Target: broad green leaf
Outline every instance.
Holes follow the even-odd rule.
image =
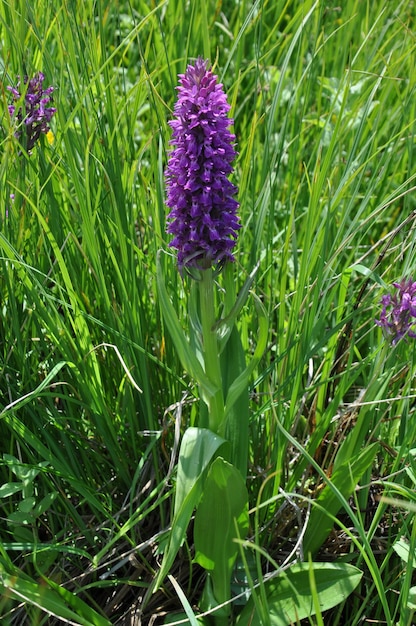
[[[188,498],[190,493],[195,486],[207,470],[210,463],[220,447],[226,443],[224,439],[207,429],[191,427],[185,431],[181,444],[179,454],[175,497],[174,514],[176,517],[182,508],[184,503]]]
[[[214,593],[211,573],[208,572],[202,596],[199,602],[200,609],[204,612],[209,612],[209,623],[213,626],[230,626],[231,621],[232,607],[231,602],[226,602],[219,604],[216,596]],[[229,591],[228,598],[231,596],[231,591]]]
[[[0,498],[7,497],[11,496],[20,491],[25,487],[22,483],[11,482],[9,483],[4,483],[0,488]]]
[[[226,444],[225,440],[207,429],[190,427],[186,430],[180,447],[176,489],[173,521],[169,536],[169,541],[155,585],[157,590],[167,574],[185,537],[189,522],[195,508],[200,500],[208,466],[217,453],[220,447]]]
[[[33,515],[30,513],[22,511],[16,510],[9,514],[7,518],[8,522],[12,524],[29,524],[34,521],[33,519]]]
[[[58,495],[58,491],[53,491],[48,494],[44,497],[42,499],[35,507],[33,511],[33,514],[37,517],[41,515],[50,508],[50,507]]]
[[[230,598],[230,589],[232,569],[239,550],[238,545],[235,540],[245,538],[248,530],[248,495],[245,483],[240,472],[236,468],[221,457],[217,457],[210,467],[204,486],[202,498],[198,506],[195,518],[194,537],[196,554],[195,559],[199,564],[210,572],[214,596],[218,604],[224,602]]]
[[[342,498],[347,499],[350,497],[363,474],[371,465],[378,448],[378,444],[374,443],[361,451],[347,462],[338,467],[332,475],[330,480],[331,484],[326,484],[315,501],[319,506],[313,507],[304,537],[303,548],[306,556],[309,552],[314,555],[329,535],[333,525],[333,521],[330,516],[336,516],[343,504]]]
[[[18,505],[18,509],[23,513],[27,513],[32,512],[33,509],[36,503],[36,499],[32,496],[33,497],[24,498]]]
[[[408,542],[402,537],[392,546],[397,555],[407,564],[412,568],[416,568],[416,553],[410,554],[410,546]]]
[[[310,583],[310,575],[312,572],[314,578],[321,611],[329,609],[344,601],[360,582],[362,573],[359,569],[349,564],[323,563],[301,563],[293,566],[277,577],[264,583],[268,606],[267,608],[271,626],[288,626],[316,613],[314,605]],[[237,621],[237,626],[262,626],[260,618],[256,612],[252,596]]]
[[[255,553],[250,551],[244,551],[238,555],[233,570],[231,588],[232,597],[234,598],[233,605],[241,607],[245,606],[250,596],[250,581],[255,580],[258,572],[258,564]]]
[[[409,592],[407,606],[408,608],[414,611],[416,610],[416,587],[414,586],[409,589]]]

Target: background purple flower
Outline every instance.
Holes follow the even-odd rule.
[[[234,147],[235,136],[228,130],[233,121],[227,115],[230,108],[222,86],[215,75],[208,69],[208,62],[199,57],[194,65],[188,65],[185,74],[179,75],[178,99],[174,108],[175,119],[169,122],[173,130],[171,142],[173,148],[170,153],[166,170],[167,192],[167,205],[171,210],[168,216],[167,232],[173,236],[170,246],[177,249],[179,270],[183,267],[205,269],[217,264],[221,265],[227,260],[234,261],[232,251],[236,243],[237,231],[240,227],[237,215],[238,202],[233,198],[238,189],[228,179],[236,153]]]
[[[19,79],[16,88],[8,86],[7,88],[13,95],[14,104],[9,105],[8,109],[11,117],[17,120],[18,126],[15,135],[20,139],[22,132],[22,123],[25,127],[26,131],[26,141],[25,148],[29,153],[42,133],[46,134],[50,130],[49,123],[56,110],[54,107],[48,106],[52,101],[51,95],[54,90],[53,86],[43,89],[44,74],[40,71],[31,79],[25,76],[23,82],[23,90]]]
[[[392,336],[392,342],[394,346],[402,337],[416,337],[416,332],[412,329],[416,323],[416,283],[411,279],[402,279],[402,281],[393,283],[397,291],[392,295],[384,295],[381,300],[382,308],[380,319],[375,321],[377,325],[381,326],[387,334]]]

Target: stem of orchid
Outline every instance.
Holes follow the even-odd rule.
[[[216,434],[223,436],[219,431],[220,426],[223,422],[224,410],[224,401],[222,385],[222,379],[218,347],[217,334],[215,328],[216,319],[215,310],[215,298],[213,274],[212,268],[202,270],[201,282],[199,282],[200,294],[200,310],[202,329],[202,339],[204,358],[205,373],[210,381],[215,386],[216,391],[208,400],[209,424],[209,429]]]

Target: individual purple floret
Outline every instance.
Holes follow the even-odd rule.
[[[406,337],[416,338],[416,332],[412,329],[416,324],[416,283],[411,279],[402,279],[401,283],[395,282],[393,284],[398,291],[391,295],[384,295],[381,300],[382,308],[380,319],[375,321],[377,325],[381,326],[387,334],[392,336],[392,345],[396,344],[401,338]]]
[[[167,192],[167,205],[171,210],[168,216],[167,232],[173,236],[170,246],[178,250],[178,269],[189,268],[206,269],[214,265],[222,265],[226,260],[235,261],[232,251],[236,244],[237,230],[241,227],[237,216],[238,202],[234,199],[237,189],[227,178],[233,170],[232,163],[236,154],[234,147],[235,135],[228,130],[233,121],[227,115],[230,108],[222,86],[215,75],[208,69],[208,62],[199,57],[193,65],[188,65],[185,74],[179,75],[178,99],[174,108],[175,118],[169,123],[173,131],[170,143],[173,147],[170,152],[166,170]]]
[[[46,134],[50,130],[49,123],[56,110],[54,107],[48,106],[52,101],[51,95],[55,88],[51,86],[43,90],[44,73],[38,72],[31,80],[25,75],[23,83],[23,89],[20,91],[21,83],[20,79],[15,88],[10,86],[6,88],[13,94],[14,104],[9,105],[8,109],[11,117],[17,120],[18,126],[15,135],[20,139],[22,131],[22,123],[26,128],[26,139],[25,148],[29,153],[42,133]]]

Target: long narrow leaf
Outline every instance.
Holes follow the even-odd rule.
[[[254,294],[252,294],[255,302],[258,318],[259,329],[258,332],[258,341],[253,355],[249,364],[246,368],[231,385],[229,388],[225,404],[225,422],[227,419],[228,413],[231,408],[244,389],[247,387],[250,377],[263,355],[267,345],[268,329],[268,318],[266,310],[258,297]]]
[[[74,594],[62,587],[56,585],[52,588],[47,586],[47,584],[39,584],[16,574],[12,576],[0,571],[0,590],[3,586],[3,594],[5,591],[13,597],[37,607],[49,614],[62,619],[81,626],[111,626],[111,623],[104,617],[100,615]]]
[[[312,509],[304,539],[303,548],[306,554],[310,553],[314,554],[318,550],[329,534],[333,525],[333,521],[327,514],[335,516],[342,507],[342,502],[336,492],[327,484],[322,490],[315,502],[321,506]],[[357,455],[336,470],[331,477],[331,482],[345,499],[348,499],[353,492],[360,478],[371,465],[373,461],[379,445],[375,443],[363,449],[358,455]]]
[[[189,343],[183,331],[175,310],[170,300],[166,290],[161,260],[161,252],[159,251],[157,258],[157,283],[159,300],[164,320],[172,339],[180,361],[182,365],[187,372],[200,386],[208,396],[214,395],[216,391],[205,375],[204,371]]]

